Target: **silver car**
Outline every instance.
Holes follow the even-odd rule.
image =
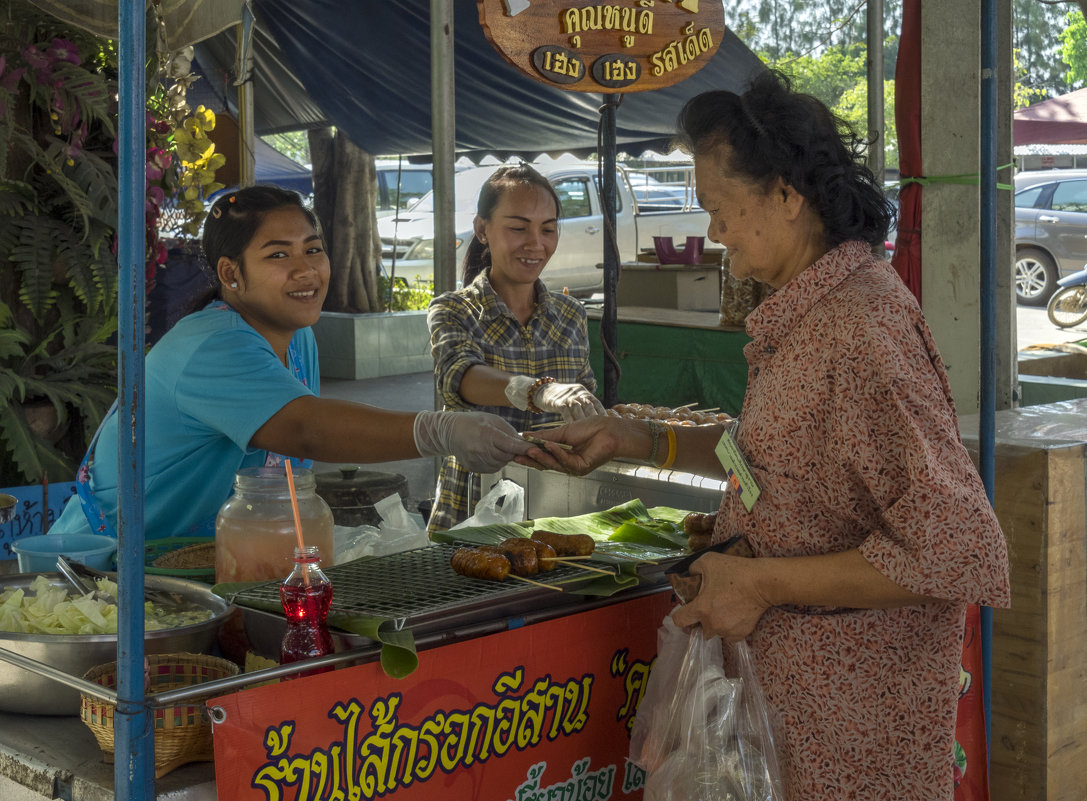
[[[1045,306],[1056,288],[1058,278],[1082,269],[1087,261],[1087,169],[1024,171],[1015,176],[1015,282],[1017,301],[1025,305]]]

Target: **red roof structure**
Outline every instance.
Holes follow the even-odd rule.
[[[1013,145],[1048,144],[1087,144],[1087,89],[1083,89],[1040,102],[1013,112]]]

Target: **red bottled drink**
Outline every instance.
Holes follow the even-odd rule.
[[[285,664],[331,653],[334,649],[331,635],[328,629],[326,620],[333,596],[333,588],[320,566],[321,559],[318,546],[307,546],[303,549],[296,547],[294,551],[294,565],[291,573],[284,581],[280,588],[281,601],[287,620],[287,630],[282,640],[280,663]],[[333,670],[332,666],[325,666],[297,675],[310,675]]]

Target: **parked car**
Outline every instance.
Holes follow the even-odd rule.
[[[1060,169],[1056,170],[1019,172],[1015,177],[1015,284],[1017,300],[1024,305],[1045,306],[1056,289],[1059,278],[1082,269],[1087,260],[1087,170]]]
[[[597,265],[603,262],[604,223],[596,163],[589,162],[560,163],[548,166],[537,166],[554,186],[562,207],[559,244],[544,273],[544,280],[554,289],[567,288],[572,295],[586,296],[602,290],[603,274]],[[675,188],[653,187],[654,195],[644,204],[638,204],[624,169],[617,171],[616,238],[621,261],[633,261],[641,249],[653,247],[653,236],[671,236],[677,244],[682,244],[687,236],[705,236],[708,225],[708,214],[677,198]],[[378,226],[382,244],[382,267],[385,273],[410,280],[416,276],[425,279],[433,279],[434,231],[433,195],[429,194],[404,212],[379,219]],[[455,177],[454,224],[458,272],[471,237],[479,189],[496,167],[477,167],[458,172]]]
[[[433,186],[432,164],[414,164],[394,160],[378,159],[375,164],[378,187],[376,202],[376,213],[379,218],[390,215],[399,210],[408,208],[431,190]]]

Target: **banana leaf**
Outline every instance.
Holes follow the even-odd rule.
[[[589,534],[599,543],[595,556],[612,556],[606,561],[625,562],[650,562],[682,555],[686,551],[687,539],[682,528],[682,520],[690,511],[660,506],[647,509],[640,499],[635,499],[606,510],[592,512],[577,516],[540,518],[525,522],[463,528],[431,533],[433,541],[449,543],[496,544],[512,536],[529,537],[534,530],[542,529],[562,534]],[[606,543],[610,545],[622,543],[623,548],[604,547]]]

